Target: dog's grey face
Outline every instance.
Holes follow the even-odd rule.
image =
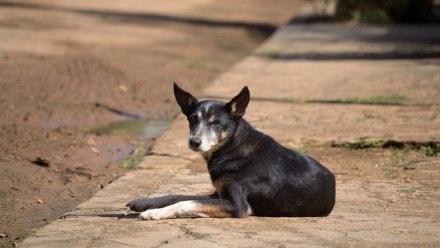
[[[190,130],[190,134],[188,143],[190,148],[195,151],[210,152],[222,146],[235,128],[235,121],[231,120],[224,103],[213,101],[202,101],[195,106],[194,110],[188,117]]]
[[[212,100],[204,101],[199,101],[189,93],[180,88],[177,84],[174,84],[174,93],[177,101],[182,111],[187,117],[190,126],[189,147],[193,150],[209,154],[221,147],[224,144],[233,136],[233,133],[240,119],[244,114],[250,98],[250,94],[248,88],[244,87],[240,93],[227,103]]]

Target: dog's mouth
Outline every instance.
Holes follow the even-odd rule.
[[[198,151],[197,152],[199,151],[203,151],[198,147],[193,147],[190,145],[189,144],[189,148],[194,151]]]
[[[209,149],[202,149],[205,148],[201,145],[198,146],[194,145],[188,144],[189,149],[190,149],[196,152],[208,152],[212,150],[214,146],[209,147]]]

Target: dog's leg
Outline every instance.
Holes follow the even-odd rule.
[[[126,206],[130,208],[130,210],[140,212],[153,208],[160,208],[168,206],[176,203],[181,201],[198,200],[206,200],[218,198],[217,194],[213,194],[205,196],[189,195],[168,195],[159,197],[149,198],[141,198],[130,201]]]
[[[140,214],[138,218],[152,220],[173,218],[186,217],[207,217],[216,218],[235,217],[240,218],[252,215],[252,211],[240,186],[240,185],[234,183],[225,186],[230,199],[193,200],[185,201],[181,201],[175,204],[163,208],[151,209],[145,211]]]
[[[248,202],[247,201],[242,189],[240,185],[235,183],[232,183],[224,186],[231,198],[232,203],[234,206],[234,217],[238,218],[242,218],[247,216],[252,215],[252,210]]]
[[[174,218],[185,217],[195,217],[218,218],[234,217],[235,208],[231,201],[224,199],[212,199],[210,200],[196,200],[182,201],[172,205],[162,208],[154,209],[150,209],[143,212],[139,215],[139,219],[150,220],[154,220]]]

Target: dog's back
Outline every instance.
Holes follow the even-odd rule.
[[[213,182],[233,181],[241,186],[254,215],[261,216],[327,216],[332,210],[335,203],[335,178],[332,173],[313,158],[299,154],[282,146],[270,137],[254,129],[243,119],[241,118],[233,137],[220,149],[213,153],[208,163],[208,168]]]

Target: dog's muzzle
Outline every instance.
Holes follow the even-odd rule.
[[[189,146],[192,150],[197,151],[198,151],[202,142],[201,143],[201,139],[197,138],[190,138],[189,141]]]

